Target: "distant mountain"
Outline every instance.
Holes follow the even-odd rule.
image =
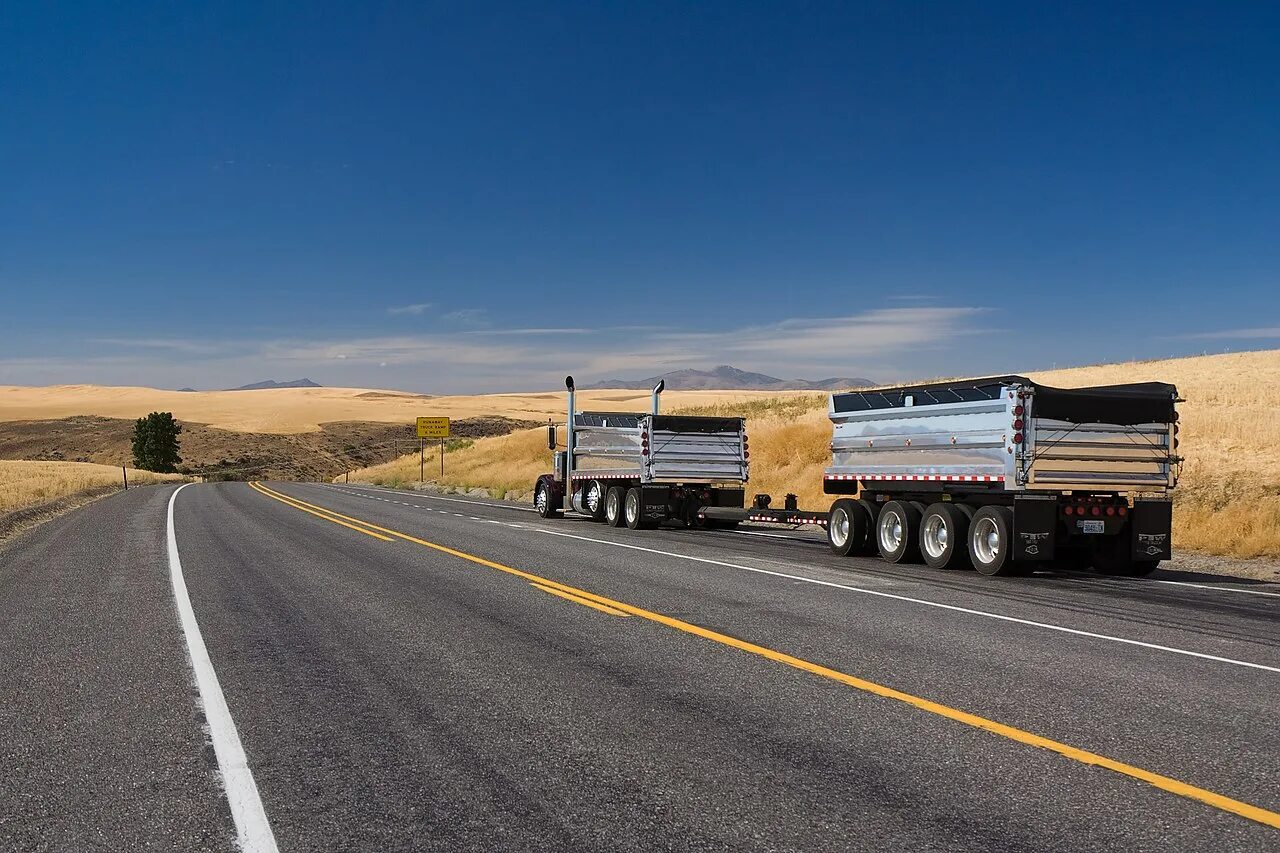
[[[179,392],[192,392],[192,393],[196,392],[196,389],[189,387],[184,387],[176,390]]]
[[[870,386],[875,384],[872,380],[864,378],[837,377],[818,380],[791,379],[785,380],[759,373],[744,371],[728,365],[722,365],[710,370],[683,369],[639,380],[610,379],[581,386],[585,389],[650,389],[660,381],[665,381],[667,388],[674,390],[796,390],[827,391]]]
[[[307,378],[283,381],[271,380],[266,380],[238,387],[224,390],[237,391],[262,390],[288,388],[317,388],[323,386]]]

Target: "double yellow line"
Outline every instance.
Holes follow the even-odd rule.
[[[385,541],[393,537],[521,578],[543,591],[615,615],[635,616],[828,679],[880,697],[903,703],[922,711],[991,733],[1025,745],[1046,749],[1077,762],[1106,769],[1147,783],[1157,788],[1280,830],[1280,813],[1247,803],[1162,775],[979,716],[835,670],[821,665],[667,616],[612,599],[340,513],[272,490],[257,483],[250,483],[258,492],[308,513]]]

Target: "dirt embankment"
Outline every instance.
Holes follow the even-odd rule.
[[[229,479],[330,480],[346,471],[382,463],[418,449],[413,425],[349,421],[325,423],[318,432],[287,434],[229,431],[191,422],[181,422],[181,471]],[[0,459],[44,460],[90,462],[113,465],[132,464],[131,440],[133,420],[90,416],[75,416],[61,419],[0,422]],[[455,420],[450,428],[455,438],[476,438],[503,434],[536,425],[532,422],[493,416]]]

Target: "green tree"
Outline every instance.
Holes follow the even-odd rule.
[[[179,435],[182,429],[170,412],[152,412],[147,417],[136,420],[132,443],[134,466],[140,469],[163,473],[172,473],[176,471],[176,465],[182,461],[179,455]]]

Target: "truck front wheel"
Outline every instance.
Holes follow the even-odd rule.
[[[555,505],[555,496],[550,486],[545,481],[541,481],[536,484],[534,501],[536,510],[539,516],[545,519],[562,517],[562,510]]]
[[[1011,556],[1013,518],[1011,508],[1000,506],[988,506],[980,509],[974,514],[969,527],[968,538],[968,551],[974,567],[978,572],[989,576],[1015,574],[1016,566]]]

